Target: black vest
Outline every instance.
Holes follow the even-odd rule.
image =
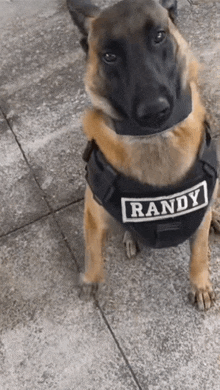
[[[125,229],[130,231],[146,245],[155,248],[163,248],[177,245],[190,238],[197,229],[201,223],[208,207],[214,190],[217,178],[217,159],[215,147],[208,132],[207,131],[204,148],[202,155],[198,157],[194,165],[186,177],[177,186],[157,187],[140,183],[139,181],[129,178],[119,173],[108,163],[103,155],[94,141],[89,142],[84,153],[84,159],[87,163],[86,170],[87,171],[86,178],[96,201],[106,209],[109,213],[112,216],[123,225]]]

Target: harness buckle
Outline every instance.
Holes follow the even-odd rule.
[[[99,199],[97,195],[93,193],[93,197],[96,202],[100,205],[103,206],[103,204],[101,200]]]
[[[210,165],[205,162],[203,165],[203,170],[211,177],[213,177],[215,175],[215,171],[214,170]]]

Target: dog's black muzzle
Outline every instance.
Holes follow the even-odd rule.
[[[157,134],[171,128],[186,119],[192,110],[191,90],[183,92],[173,103],[167,96],[160,95],[151,101],[149,99],[138,101],[134,104],[134,113],[131,118],[126,118],[120,121],[115,121],[115,130],[119,135],[142,136]]]
[[[137,123],[141,126],[146,127],[157,128],[162,126],[168,119],[172,113],[173,105],[172,99],[165,94],[153,94],[151,90],[150,90],[147,96],[135,102],[133,110],[133,117]]]

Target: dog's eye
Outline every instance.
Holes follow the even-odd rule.
[[[154,43],[157,44],[158,44],[164,41],[166,37],[166,32],[162,30],[161,30],[157,32],[155,37],[154,38]]]
[[[104,54],[103,55],[102,57],[103,59],[106,63],[115,63],[117,59],[117,57],[114,53],[108,52]]]

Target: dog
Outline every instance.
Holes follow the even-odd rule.
[[[191,301],[201,310],[209,309],[213,303],[215,296],[210,279],[209,266],[209,249],[208,240],[211,221],[213,200],[216,196],[218,185],[216,151],[210,134],[206,111],[200,97],[197,77],[199,66],[188,45],[175,25],[177,0],[123,0],[102,10],[87,0],[67,0],[67,5],[73,20],[82,35],[81,44],[87,55],[87,65],[85,79],[85,87],[91,99],[93,107],[86,112],[83,122],[84,131],[89,141],[84,156],[87,163],[87,185],[85,197],[84,222],[85,246],[85,272],[82,278],[83,283],[92,293],[104,279],[103,253],[108,229],[113,220],[117,220],[125,229],[124,242],[128,257],[134,256],[137,251],[137,238],[153,248],[160,248],[177,245],[190,238],[191,257],[190,264]]]

